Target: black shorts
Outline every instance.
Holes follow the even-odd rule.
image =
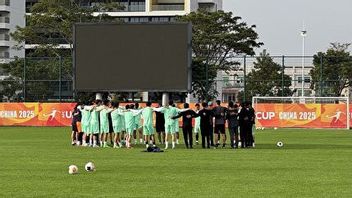
[[[165,125],[158,124],[160,125],[156,125],[155,129],[156,127],[156,132],[160,133],[161,132],[165,132]]]
[[[225,125],[223,124],[216,124],[214,129],[214,133],[217,134],[222,133],[220,134],[225,134]]]
[[[71,127],[72,125],[72,131],[77,132],[78,132],[78,129],[76,123],[72,123]]]

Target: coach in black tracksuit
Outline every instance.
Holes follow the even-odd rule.
[[[196,117],[200,116],[201,118],[200,124],[202,139],[202,148],[206,148],[205,145],[205,140],[207,143],[207,148],[210,148],[210,136],[212,132],[213,127],[212,122],[213,116],[213,112],[212,110],[207,108],[208,106],[206,102],[203,102],[202,105],[203,109],[199,111],[197,115],[194,117]]]
[[[192,128],[193,130],[192,124],[192,120],[194,116],[195,118],[197,114],[192,110],[190,109],[188,110],[187,110],[178,114],[177,116],[173,117],[172,118],[172,119],[176,119],[182,116],[182,119],[183,123],[182,125],[184,140],[187,150],[189,148],[193,149],[193,141]],[[184,106],[185,110],[189,108],[189,104],[185,102]]]
[[[253,126],[255,123],[255,111],[253,107],[252,108],[251,103],[248,103],[247,105],[249,113],[249,132],[248,136],[249,142],[249,146],[251,146],[251,148],[254,144],[253,127]]]
[[[226,116],[227,121],[228,119],[228,127],[230,135],[231,144],[231,148],[238,148],[238,140],[239,142],[238,133],[238,106],[231,101],[230,100],[228,110]]]
[[[253,110],[250,106],[250,102],[249,104],[248,102],[243,104],[239,114],[239,118],[240,132],[241,141],[242,145],[241,146],[242,148],[247,147],[252,147],[253,145],[253,138],[252,129],[254,122],[255,117],[254,108]]]
[[[239,117],[240,135],[241,143],[241,147],[243,148],[247,147],[248,141],[249,143],[248,137],[250,124],[249,119],[249,109],[247,108],[245,103],[244,103],[240,106],[242,107],[238,115]]]
[[[160,144],[164,144],[165,136],[165,120],[164,113],[160,112],[156,112],[155,110],[155,127],[158,137],[159,142]],[[163,105],[159,104],[158,103],[158,107],[160,107]]]

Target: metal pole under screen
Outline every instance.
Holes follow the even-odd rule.
[[[102,94],[100,93],[96,93],[96,100],[102,100],[103,98],[102,99]]]
[[[163,93],[162,96],[162,105],[164,106],[168,105],[169,99],[169,93]]]

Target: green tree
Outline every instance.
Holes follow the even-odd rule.
[[[1,83],[2,88],[0,92],[3,92],[2,96],[11,99],[19,99],[24,96],[23,87],[25,87],[26,91],[26,98],[33,101],[37,101],[49,99],[54,99],[58,93],[59,87],[58,89],[60,76],[69,76],[72,74],[66,75],[64,74],[68,73],[72,73],[71,69],[67,67],[63,67],[62,65],[67,64],[65,59],[59,57],[55,58],[36,58],[32,57],[24,59],[18,57],[13,61],[1,65],[2,70],[10,76],[5,79]],[[64,81],[68,79],[71,80],[73,79],[61,77],[61,80]],[[71,63],[71,60],[67,60],[67,62]]]
[[[73,52],[73,28],[75,23],[96,22],[106,22],[119,21],[118,19],[108,16],[105,12],[124,8],[117,3],[110,0],[101,1],[101,3],[91,7],[82,6],[83,0],[41,0],[31,8],[31,15],[27,16],[26,21],[27,25],[24,27],[17,27],[15,31],[11,35],[14,40],[18,42],[17,48],[23,48],[23,43],[28,43],[37,44],[35,48],[35,55],[47,53],[47,55],[72,56]],[[68,44],[71,53],[69,54],[63,50],[57,48],[60,44]],[[94,12],[98,11],[100,12],[99,16],[94,16]]]
[[[241,17],[235,16],[230,12],[219,11],[215,12],[209,12],[204,10],[200,10],[197,12],[193,12],[187,15],[178,18],[178,21],[187,22],[191,22],[193,27],[192,26],[193,39],[192,37],[193,60],[192,66],[193,70],[193,80],[192,84],[194,96],[201,100],[209,100],[215,98],[218,93],[216,90],[214,85],[216,76],[219,71],[232,71],[238,69],[239,63],[233,58],[238,55],[255,55],[254,48],[260,47],[262,43],[258,42],[258,35],[255,30],[255,26],[249,26],[241,20]]]
[[[24,48],[24,43],[31,44],[36,44],[31,53],[27,54],[26,60],[18,58],[14,61],[8,64],[4,64],[0,65],[3,71],[11,76],[2,83],[2,90],[3,96],[10,98],[15,98],[14,92],[5,92],[5,89],[23,86],[24,78],[23,68],[26,67],[26,98],[30,100],[40,100],[46,98],[53,98],[59,88],[58,80],[61,74],[61,80],[73,81],[72,73],[73,37],[73,27],[75,23],[94,22],[113,22],[119,20],[109,16],[105,12],[121,9],[123,8],[117,3],[111,0],[105,0],[93,7],[84,7],[81,0],[41,0],[31,8],[31,15],[26,18],[27,27],[17,27],[15,32],[11,33],[11,36],[17,43],[16,47],[19,49]],[[67,44],[69,49],[60,49],[58,44]],[[40,60],[36,57],[54,57],[54,58]],[[101,12],[98,16],[93,14],[97,11]],[[10,88],[7,82],[11,82]],[[23,89],[18,89],[18,92]],[[15,81],[10,79],[16,79]]]
[[[350,83],[352,79],[352,58],[350,53],[348,50],[350,43],[345,44],[335,43],[331,43],[331,47],[325,52],[319,52],[314,56],[313,61],[314,67],[310,73],[312,80],[311,89],[314,89],[317,95],[326,96],[331,96],[338,97],[342,96],[343,90],[350,87],[351,85]]]
[[[10,76],[5,79],[0,81],[0,99],[13,100],[17,101],[21,100],[21,96],[17,94],[22,88],[22,84],[20,80],[15,78],[11,76]]]
[[[246,90],[246,100],[252,101],[251,100],[253,96],[292,96],[293,92],[290,88],[292,80],[290,76],[283,73],[282,68],[279,64],[275,63],[272,57],[264,50],[260,55],[260,56],[256,58],[256,62],[253,63],[254,67],[251,72],[247,75]],[[244,99],[244,90],[238,96],[238,100],[241,101]]]

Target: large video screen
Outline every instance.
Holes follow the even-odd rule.
[[[75,79],[74,86],[76,91],[96,92],[99,91],[119,91],[123,92],[142,91],[173,92],[186,92],[191,90],[191,39],[192,35],[191,24],[187,23],[154,23],[126,24],[122,23],[120,24],[76,24],[74,28],[74,67]]]

